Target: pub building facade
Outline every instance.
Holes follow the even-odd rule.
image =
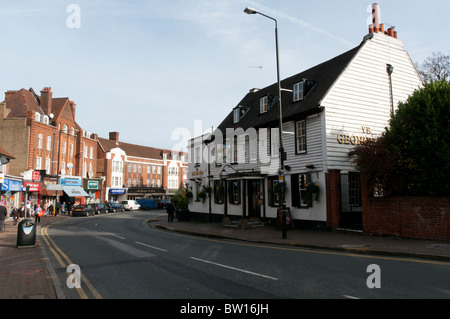
[[[423,84],[419,73],[393,28],[385,32],[383,25],[370,28],[360,45],[330,60],[281,81],[283,116],[282,139],[285,155],[285,164],[284,176],[280,177],[279,130],[279,108],[276,99],[278,88],[276,83],[263,89],[253,89],[245,96],[212,134],[196,137],[189,142],[188,149],[190,154],[188,191],[192,196],[189,207],[192,217],[219,221],[224,220],[251,220],[278,221],[283,191],[288,209],[288,224],[292,218],[294,226],[317,229],[362,229],[361,186],[360,175],[348,153],[357,145],[368,139],[378,138],[388,124],[392,110]]]

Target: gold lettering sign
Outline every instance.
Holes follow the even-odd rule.
[[[365,142],[369,140],[373,140],[373,138],[371,137],[360,136],[352,135],[339,134],[337,137],[337,140],[339,144],[352,145],[360,145]],[[370,127],[363,126],[361,127],[363,134],[371,134],[372,136],[372,132]]]

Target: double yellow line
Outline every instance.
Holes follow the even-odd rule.
[[[54,256],[62,268],[67,269],[68,266],[74,264],[69,258],[56,244],[50,237],[47,230],[52,225],[46,225],[41,228],[41,234],[47,246]],[[95,299],[103,299],[99,292],[95,288],[84,275],[85,274],[81,273],[81,284],[87,287]],[[80,288],[75,288],[79,295],[81,299],[90,299],[82,287]]]

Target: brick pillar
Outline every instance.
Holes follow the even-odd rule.
[[[340,171],[336,170],[331,170],[326,175],[326,188],[327,210],[327,227],[333,230],[337,229],[339,227],[341,202],[340,185]]]

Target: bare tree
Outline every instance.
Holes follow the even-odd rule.
[[[426,58],[423,64],[417,64],[418,70],[422,77],[425,82],[428,82],[432,80],[442,80],[444,79],[448,81],[450,80],[450,55],[445,55],[440,52],[433,52],[431,57]]]

